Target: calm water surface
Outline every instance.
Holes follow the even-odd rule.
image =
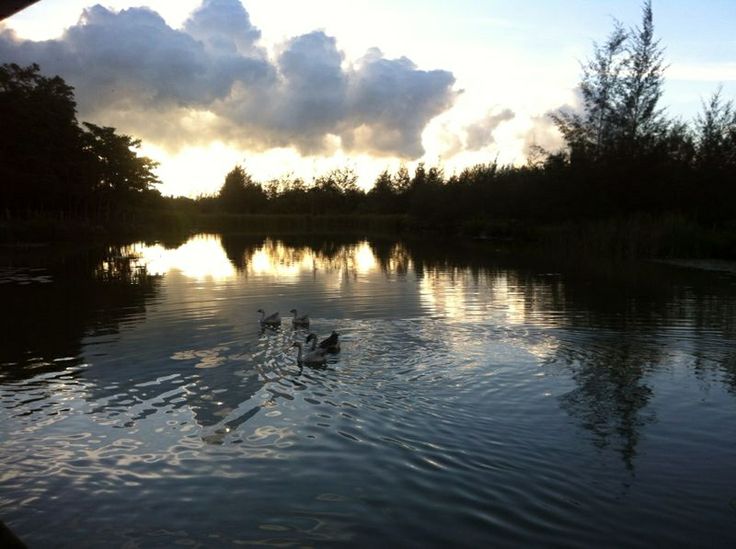
[[[0,266],[0,518],[32,547],[142,547],[260,545],[467,547],[495,546],[736,547],[736,273],[653,264],[621,269],[585,264],[564,268],[519,262],[481,250],[377,241],[304,241],[201,235],[182,243],[142,243],[102,249],[37,250],[5,258]],[[312,316],[311,330],[323,338],[334,329],[341,333],[342,351],[322,368],[298,367],[291,343],[309,333],[285,321],[280,329],[262,331],[258,324],[257,308],[286,314],[292,307]]]

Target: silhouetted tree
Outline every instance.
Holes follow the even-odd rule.
[[[402,164],[392,178],[393,185],[397,198],[397,211],[404,212],[408,211],[410,190],[411,186],[411,178],[408,170],[406,166]]]
[[[658,106],[663,92],[664,71],[663,50],[655,37],[651,1],[644,2],[641,26],[626,32],[620,22],[615,22],[614,30],[603,45],[594,45],[593,57],[583,66],[582,80],[579,87],[583,104],[581,113],[566,110],[553,114],[552,118],[566,141],[571,161],[580,162],[619,161],[623,155],[624,160],[656,149],[656,140],[664,135],[667,129],[667,122]]]
[[[285,177],[279,181],[279,193],[276,198],[271,200],[271,211],[278,213],[289,213],[294,214],[307,212],[309,205],[309,199],[305,183],[301,178]]]
[[[327,173],[316,178],[313,187],[309,190],[310,202],[310,214],[330,214],[349,213],[356,210],[361,205],[364,194],[357,185],[357,176],[353,170],[349,168],[334,169]]]
[[[655,39],[651,0],[644,2],[641,26],[630,31],[627,43],[625,67],[621,80],[621,98],[619,115],[623,132],[621,136],[624,144],[631,148],[628,152],[632,154],[637,149],[651,147],[667,126],[662,110],[657,107],[663,93],[664,71],[665,67],[663,53],[659,40]]]
[[[267,201],[267,197],[264,191],[240,165],[236,165],[227,175],[219,193],[219,200],[223,210],[233,213],[262,213],[265,207]]]
[[[697,117],[695,126],[697,151],[696,160],[698,167],[705,169],[710,169],[736,165],[736,112],[731,101],[723,101],[722,96],[722,90],[720,89],[713,94],[708,102],[703,104],[703,112]]]
[[[408,171],[407,167],[403,164],[402,164],[392,179],[393,185],[395,189],[398,194],[406,193],[409,189],[411,184],[411,178]]]
[[[16,64],[5,64],[0,67],[0,119],[2,126],[0,133],[0,177],[2,181],[4,204],[9,208],[16,210],[56,209],[63,206],[71,207],[70,201],[76,203],[85,195],[85,178],[79,176],[84,164],[81,131],[77,123],[73,89],[58,77],[49,78],[41,75],[39,66],[35,64],[28,67],[21,67]]]
[[[391,176],[388,170],[384,170],[377,178],[373,186],[368,193],[368,199],[370,211],[382,213],[391,213],[395,210],[396,206],[395,200],[396,196]]]
[[[94,124],[85,122],[84,125],[87,131],[83,132],[83,149],[87,154],[90,164],[89,171],[94,194],[97,198],[98,215],[109,216],[111,211],[122,206],[138,206],[140,199],[147,191],[151,191],[159,181],[153,171],[158,164],[149,158],[138,156],[134,150],[140,147],[141,141],[128,136],[116,133],[114,128],[98,126]]]
[[[4,203],[9,211],[20,212],[52,211],[73,213],[79,215],[102,214],[107,218],[111,212],[151,202],[153,195],[160,196],[152,187],[158,180],[152,170],[158,165],[148,158],[138,156],[134,150],[140,146],[140,141],[125,135],[116,134],[114,129],[85,123],[83,129],[77,122],[73,88],[57,76],[51,78],[41,75],[39,66],[35,64],[24,68],[13,63],[0,66],[0,119],[3,125],[0,135],[0,174]]]
[[[241,166],[237,165],[227,174],[218,196],[222,208],[226,211],[235,212],[239,211],[243,205],[245,200],[245,189],[246,175]]]
[[[134,150],[140,147],[142,141],[123,134],[117,134],[114,128],[98,126],[92,123],[84,122],[87,131],[83,135],[84,139],[85,151],[89,153],[95,164],[96,171],[95,184],[98,189],[112,190],[118,193],[139,193],[152,189],[155,184],[160,183],[153,171],[159,164],[147,157],[139,157]]]
[[[552,114],[552,118],[563,136],[572,157],[578,159],[597,159],[605,150],[609,149],[619,130],[617,116],[622,86],[621,77],[625,64],[623,57],[627,35],[620,23],[616,21],[614,29],[603,45],[594,44],[593,57],[583,67],[583,73],[579,88],[583,105],[582,113],[566,110]]]

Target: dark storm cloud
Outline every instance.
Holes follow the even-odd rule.
[[[190,16],[180,31],[172,28],[155,12],[146,8],[133,8],[115,12],[98,5],[85,9],[79,21],[56,40],[38,42],[19,40],[9,29],[0,33],[0,61],[24,64],[39,62],[44,73],[59,74],[76,87],[80,117],[115,126],[168,147],[202,143],[218,137],[237,145],[260,149],[278,146],[294,146],[306,153],[323,152],[339,135],[346,150],[413,157],[422,155],[421,134],[428,121],[451,106],[458,92],[453,91],[454,77],[449,71],[421,71],[406,58],[387,59],[375,48],[353,66],[347,66],[334,38],[319,31],[292,38],[283,44],[275,58],[270,58],[258,44],[260,33],[239,0],[207,0]]]

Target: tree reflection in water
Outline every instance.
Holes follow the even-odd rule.
[[[156,296],[161,277],[149,275],[145,265],[138,263],[137,256],[125,252],[122,246],[111,246],[72,251],[39,249],[3,258],[6,265],[18,264],[29,265],[31,270],[44,273],[52,282],[47,284],[23,283],[11,283],[0,285],[0,298],[5,308],[0,318],[0,330],[5,341],[0,350],[0,362],[4,365],[0,374],[4,380],[18,381],[44,373],[60,372],[83,361],[81,341],[85,336],[117,333],[120,323],[126,320],[142,319],[145,315],[147,303]]]
[[[534,337],[539,334],[556,342],[538,359],[550,370],[567,372],[575,387],[559,397],[561,408],[590,434],[590,440],[598,449],[614,448],[628,468],[632,468],[645,427],[657,418],[648,408],[656,389],[651,376],[669,367],[672,349],[683,349],[693,357],[692,368],[704,377],[718,374],[736,395],[736,290],[731,277],[669,268],[652,264],[621,267],[587,262],[571,266],[516,256],[485,244],[397,241],[388,239],[234,236],[212,237],[208,245],[219,246],[234,270],[227,276],[245,278],[263,274],[302,285],[317,279],[317,273],[341,273],[343,281],[361,276],[411,280],[413,284],[401,287],[392,296],[400,310],[412,317],[426,312],[413,292],[438,292],[434,299],[449,315],[449,295],[458,318],[494,329],[517,325]],[[116,246],[72,252],[35,254],[15,261],[41,269],[53,283],[1,284],[0,294],[6,307],[0,323],[6,342],[0,352],[3,381],[19,381],[43,374],[67,372],[84,361],[83,339],[118,333],[122,322],[141,322],[159,295],[163,273],[152,275],[137,248]],[[163,342],[147,368],[137,368],[126,386],[113,381],[113,369],[97,369],[84,374],[93,398],[121,415],[120,425],[133,424],[155,410],[144,403],[156,402],[175,409],[188,405],[207,442],[220,444],[227,433],[252,418],[265,405],[298,389],[315,377],[298,369],[287,350],[293,337],[303,337],[288,331],[263,334],[246,354],[236,336],[221,336],[222,344],[196,347],[197,323],[177,325],[173,352]],[[172,390],[173,383],[155,383],[162,375],[174,373],[186,396]],[[469,311],[469,295],[485,296],[480,311]],[[254,397],[263,390],[270,391],[263,401]],[[351,315],[349,309],[329,313]],[[220,367],[237,363],[237,369]],[[450,347],[441,352],[452,356]]]
[[[652,390],[646,383],[647,365],[657,365],[663,358],[651,349],[652,356],[647,357],[638,343],[632,344],[630,340],[620,339],[604,342],[592,339],[589,352],[572,351],[571,356],[562,359],[570,363],[576,388],[559,398],[563,409],[580,421],[581,426],[591,432],[593,444],[602,449],[612,447],[619,452],[627,468],[633,469],[637,446],[643,426],[655,419],[653,414],[648,414],[645,409],[653,394]]]
[[[445,284],[453,285],[468,272],[475,286],[493,290],[494,285],[503,284],[519,293],[521,323],[553,330],[560,340],[555,356],[546,360],[547,364],[568,369],[576,387],[560,397],[560,406],[591,434],[591,442],[600,449],[613,448],[628,468],[633,470],[638,445],[645,427],[657,418],[647,407],[654,394],[649,377],[668,366],[670,356],[667,350],[679,325],[690,331],[685,337],[694,343],[695,368],[710,368],[722,373],[732,391],[736,390],[736,355],[732,347],[702,348],[708,340],[707,333],[717,326],[719,336],[735,341],[736,300],[717,297],[735,294],[732,279],[724,278],[721,285],[713,287],[713,274],[667,270],[666,277],[659,276],[665,266],[650,264],[620,265],[589,260],[574,265],[548,264],[542,273],[534,261],[488,247],[454,243],[444,246],[436,242],[417,241],[401,242],[377,239],[369,242],[377,268],[387,276],[404,276],[411,271],[419,279],[440,276]],[[287,265],[300,263],[307,254],[323,270],[354,266],[361,239],[315,243],[302,239],[285,239],[280,241],[261,240],[251,247],[227,248],[229,257],[247,258],[236,265],[240,268],[261,248],[276,258],[274,262]]]

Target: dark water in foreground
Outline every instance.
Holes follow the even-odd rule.
[[[5,261],[0,270],[0,330],[0,518],[32,547],[143,547],[261,545],[324,545],[445,547],[562,546],[569,547],[736,546],[736,274],[652,263],[622,272],[602,266],[581,265],[569,270],[498,259],[484,252],[379,242],[303,242],[200,236],[183,243],[90,250],[48,250]],[[290,343],[307,335],[285,322],[280,330],[259,330],[257,308],[285,313],[293,307],[312,316],[312,330],[324,338],[334,328],[342,334],[342,352],[322,368],[298,368]]]

